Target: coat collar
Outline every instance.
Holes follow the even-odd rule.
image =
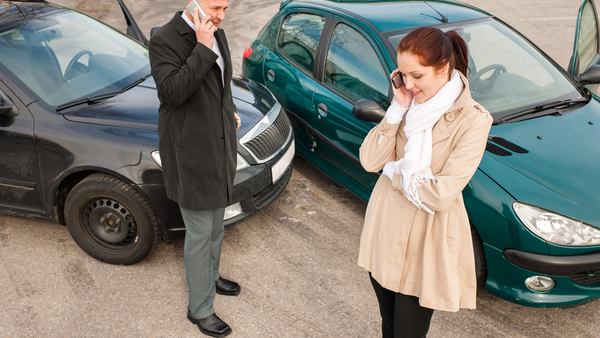
[[[455,102],[451,107],[440,119],[434,126],[432,129],[432,144],[435,144],[444,140],[450,137],[450,132],[449,132],[446,124],[451,122],[458,117],[459,112],[465,107],[469,106],[473,106],[475,103],[470,94],[469,82],[464,75],[460,72],[458,72],[460,77],[463,82],[464,86],[463,90]]]
[[[197,43],[196,37],[194,31],[181,16],[183,12],[184,11],[180,11],[176,13],[175,14],[171,21],[180,35],[185,35],[187,40],[194,45]]]
[[[230,83],[232,76],[232,64],[226,37],[224,31],[219,28],[215,34],[215,39],[216,43],[218,43],[221,54],[225,61],[226,68],[225,73],[225,83]],[[198,44],[197,43],[195,32],[182,17],[183,11],[180,11],[176,13],[171,21],[180,35],[185,35],[187,40],[194,45]]]

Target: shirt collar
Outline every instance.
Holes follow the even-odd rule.
[[[182,12],[182,17],[184,20],[192,29],[193,31],[195,28],[194,24],[193,22],[189,20],[188,16],[186,14],[187,10]]]

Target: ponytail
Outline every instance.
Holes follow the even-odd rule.
[[[455,31],[448,31],[446,34],[452,43],[454,60],[454,68],[461,72],[463,75],[467,76],[468,64],[468,48],[463,38]]]

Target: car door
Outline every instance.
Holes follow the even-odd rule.
[[[285,16],[280,27],[277,42],[276,51],[267,51],[265,55],[264,70],[265,85],[273,93],[277,99],[290,113],[296,134],[296,139],[300,146],[311,149],[313,140],[306,126],[313,122],[313,114],[315,110],[312,99],[316,83],[313,75],[314,73],[321,36],[328,19],[325,15],[313,12],[294,12]]]
[[[42,212],[42,205],[39,168],[35,145],[34,131],[34,120],[29,110],[4,83],[0,81],[0,105],[10,104],[14,106],[12,112],[0,114],[0,207],[6,211],[19,211],[20,213],[37,214]]]
[[[600,38],[597,11],[593,1],[585,0],[582,4],[579,11],[576,26],[573,53],[569,66],[569,70],[574,77],[585,72],[591,65],[600,65]],[[599,84],[586,85],[586,87],[596,94],[600,94]]]
[[[359,149],[367,133],[374,127],[376,123],[361,121],[354,117],[352,111],[354,104],[361,99],[373,99],[386,110],[391,92],[389,76],[390,71],[382,64],[383,55],[381,51],[365,33],[358,28],[333,19],[330,30],[331,34],[328,40],[324,54],[323,70],[319,75],[320,82],[316,86],[313,103],[317,108],[314,124],[316,128],[326,139],[316,147],[317,154],[330,164],[359,185],[367,199],[376,181],[376,176],[365,171],[360,164],[359,158]]]

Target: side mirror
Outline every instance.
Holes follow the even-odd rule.
[[[371,99],[362,99],[357,101],[353,108],[353,115],[360,120],[372,122],[377,123],[381,122],[385,115],[385,110],[375,101]]]
[[[150,33],[150,39],[161,27],[159,26],[157,27],[155,27],[151,28]]]
[[[13,117],[18,115],[18,110],[14,104],[6,97],[2,91],[0,91],[0,116],[8,116]]]
[[[599,84],[600,82],[600,65],[591,65],[587,71],[583,73],[576,76],[576,80],[583,84],[583,85],[594,84]]]

